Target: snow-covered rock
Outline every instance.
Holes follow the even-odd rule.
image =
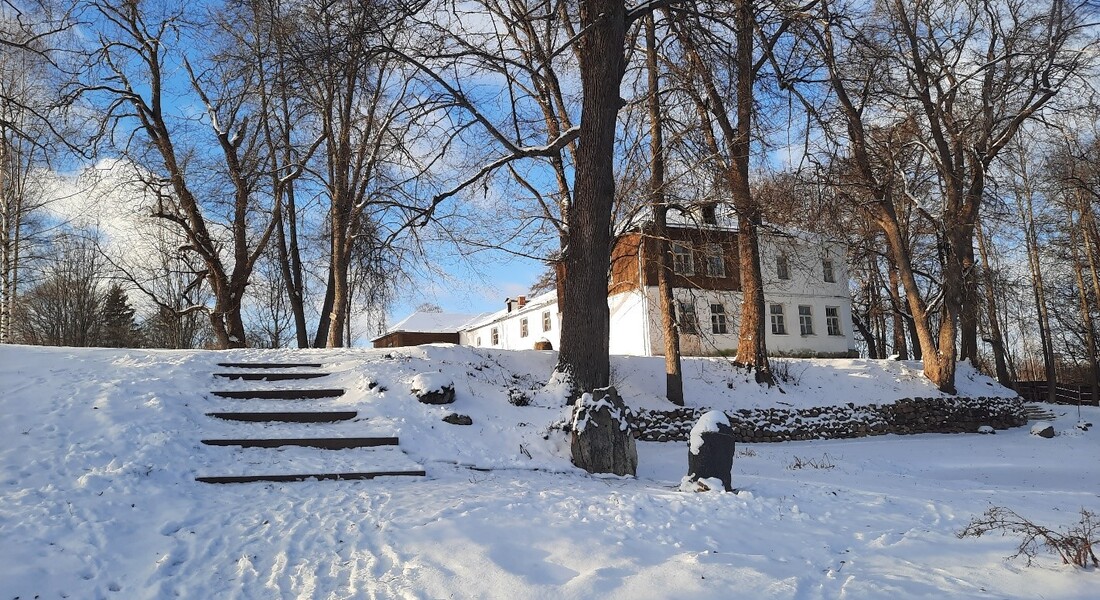
[[[1031,435],[1034,435],[1049,439],[1055,437],[1055,429],[1051,423],[1044,421],[1039,421],[1032,425],[1030,431]]]
[[[636,444],[630,428],[629,418],[630,412],[614,386],[581,395],[573,409],[571,448],[572,460],[575,465],[591,473],[612,473],[618,475],[636,475],[638,460]]]

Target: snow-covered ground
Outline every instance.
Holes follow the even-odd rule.
[[[547,427],[564,417],[560,391],[543,386],[556,358],[552,353],[491,351],[447,346],[392,350],[202,352],[52,349],[0,345],[0,600],[40,598],[946,598],[1097,598],[1100,572],[1075,570],[1045,556],[1028,568],[1022,560],[1005,562],[1018,540],[999,536],[959,539],[954,534],[990,506],[1003,506],[1051,527],[1071,525],[1082,508],[1100,513],[1100,430],[1075,431],[1076,408],[1055,407],[1057,437],[1043,440],[1021,427],[993,435],[923,435],[737,446],[733,494],[677,492],[687,462],[687,443],[639,443],[639,478],[590,477],[570,466],[565,437]],[[790,376],[782,391],[760,388],[720,360],[695,359],[685,362],[689,405],[726,409],[756,406],[885,402],[902,397],[939,395],[919,376],[919,365],[888,361],[788,360]],[[287,410],[287,401],[228,400],[210,396],[210,389],[341,387],[348,393],[334,400],[293,401],[294,408],[359,410],[356,421],[319,425],[232,424],[203,415],[212,409]],[[287,466],[343,469],[424,467],[428,477],[339,482],[219,485],[196,483],[194,476],[278,470]],[[200,439],[216,437],[304,437],[351,437],[379,433],[401,436],[400,450],[246,450],[202,445]],[[214,380],[215,362],[303,360],[323,362],[331,376],[306,382],[253,383]],[[614,362],[614,378],[625,400],[636,407],[661,408],[662,360],[623,357]],[[454,381],[457,401],[449,406],[423,406],[410,393],[413,381]],[[1008,393],[963,365],[959,392],[972,396]],[[473,426],[449,425],[440,420],[451,411],[471,416]],[[530,406],[508,404],[509,387],[526,392]],[[1096,424],[1100,411],[1087,407],[1083,415]]]

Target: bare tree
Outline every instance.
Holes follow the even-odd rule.
[[[216,35],[206,39],[211,50],[196,67],[183,49],[183,36],[200,31],[185,19],[186,8],[168,9],[131,2],[103,1],[90,2],[98,18],[98,43],[92,59],[104,68],[85,86],[84,95],[102,101],[103,119],[102,131],[133,161],[158,174],[145,182],[157,199],[152,215],[177,226],[188,240],[181,250],[198,255],[204,267],[193,275],[211,288],[214,302],[207,312],[219,347],[241,347],[247,342],[240,310],[249,276],[278,219],[279,205],[262,207],[255,189],[270,157],[260,153],[250,93],[256,75],[248,68],[218,55]],[[177,79],[166,66],[171,59],[183,65],[188,90],[207,113],[204,120],[211,142],[221,157],[202,154],[203,144],[188,145],[186,123],[175,120],[169,98]],[[216,214],[225,220],[210,222]]]
[[[976,327],[973,238],[990,165],[1023,126],[1084,73],[1089,64],[1091,36],[1083,26],[1090,6],[1061,2],[1023,4],[1001,1],[922,3],[894,0],[858,14],[851,6],[837,12],[835,2],[821,1],[810,42],[822,63],[844,130],[824,129],[847,146],[855,177],[850,183],[868,200],[863,204],[882,229],[894,255],[921,346],[925,374],[943,391],[954,392],[955,359],[976,353]],[[921,295],[905,245],[896,210],[886,195],[896,179],[903,176],[886,157],[874,153],[872,123],[907,123],[916,133],[910,142],[926,155],[938,174],[938,188],[931,197],[910,193],[911,199],[937,224],[942,254],[941,296],[930,300]],[[961,326],[964,351],[956,352]],[[934,308],[940,316],[933,322]]]
[[[20,298],[16,306],[13,332],[15,339],[23,343],[43,345],[84,347],[96,345],[100,342],[101,310],[105,290],[99,289],[107,274],[106,264],[89,235],[81,232],[66,232],[53,239],[50,257],[42,267],[41,281]]]

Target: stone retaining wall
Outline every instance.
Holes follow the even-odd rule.
[[[795,409],[772,408],[762,409],[742,409],[727,412],[738,442],[774,442],[794,440],[849,438],[888,434],[948,433],[975,432],[984,424],[999,430],[1025,425],[1027,420],[1023,413],[1023,403],[1021,398],[905,398],[889,404],[857,406],[851,403],[842,406]],[[637,438],[644,441],[686,441],[693,424],[705,409],[681,408],[664,411],[637,411],[632,415],[631,422]]]

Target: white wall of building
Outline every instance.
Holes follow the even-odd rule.
[[[761,238],[761,263],[764,287],[766,344],[771,354],[830,355],[843,354],[855,347],[851,317],[851,301],[848,291],[844,249],[841,245],[814,239],[777,236],[773,234]],[[545,339],[559,350],[561,322],[555,292],[550,292],[533,298],[522,308],[498,311],[479,320],[460,333],[460,344],[489,348],[512,349],[532,349],[537,341]],[[675,288],[675,299],[695,307],[698,334],[681,334],[681,352],[686,355],[710,355],[737,350],[739,336],[741,292]],[[661,355],[665,351],[658,290],[655,286],[613,295],[608,298],[610,313],[610,350],[612,354],[643,355]],[[774,303],[782,307],[786,333],[774,333],[770,308]],[[836,307],[838,314],[840,335],[828,335],[826,319],[826,307]],[[711,304],[720,304],[724,310],[726,333],[715,333]],[[799,306],[809,306],[813,334],[802,335],[799,318]],[[780,278],[777,256],[786,256],[787,278]],[[832,261],[833,282],[825,282],[825,259]],[[526,318],[528,327],[527,337],[521,335],[521,323]],[[548,314],[550,329],[543,331],[543,314]],[[493,330],[497,331],[497,342],[493,343]]]
[[[556,301],[551,293],[548,298],[539,296],[522,308],[514,308],[512,312],[500,311],[474,323],[473,327],[460,332],[460,344],[480,347],[516,350],[529,350],[534,348],[536,342],[544,339],[550,342],[555,350],[559,348],[561,323]],[[525,338],[522,334],[522,322],[525,318],[527,320],[528,334]],[[550,330],[544,330],[543,316],[548,313]],[[496,345],[493,341],[493,329],[497,330],[498,338]]]
[[[610,313],[610,333],[609,345],[610,353],[617,355],[623,354],[648,355],[651,324],[646,322],[647,306],[649,300],[641,290],[633,290],[629,292],[613,295],[608,297]]]
[[[851,301],[848,293],[844,251],[842,246],[819,241],[767,236],[761,240],[761,261],[765,300],[765,340],[769,353],[804,355],[821,354],[830,355],[843,354],[855,347],[851,323]],[[681,334],[681,352],[686,355],[705,355],[736,351],[739,339],[740,309],[742,297],[741,292],[676,288],[673,293],[676,300],[694,307],[698,325],[698,334]],[[664,343],[658,288],[649,286],[646,290],[648,314],[644,327],[648,330],[650,343],[632,347],[614,344],[620,330],[612,329],[612,344],[623,354],[663,355]],[[773,333],[771,310],[773,303],[782,306],[785,334]],[[826,322],[826,307],[837,308],[840,335],[829,335]],[[716,332],[717,325],[712,318],[711,304],[721,304],[726,318],[726,333]],[[809,306],[812,334],[802,336],[799,318],[799,306]],[[787,279],[779,278],[777,257],[782,254],[787,257]],[[825,282],[824,259],[832,260],[833,282]]]

